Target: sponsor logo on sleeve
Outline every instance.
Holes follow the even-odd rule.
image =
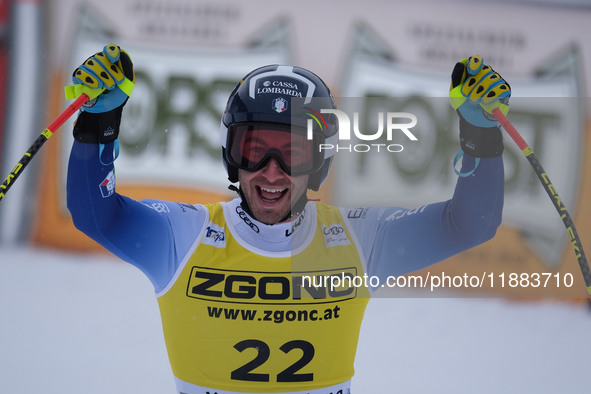
[[[116,185],[114,169],[113,171],[112,169],[105,178],[99,185],[100,191],[103,198],[105,198],[109,197],[115,193],[115,183]]]

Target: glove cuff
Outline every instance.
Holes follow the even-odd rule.
[[[474,157],[486,158],[499,156],[503,153],[504,147],[502,134],[500,129],[498,126],[487,128],[489,127],[478,127],[473,125],[464,119],[460,113],[460,142],[462,150],[466,153]]]
[[[122,105],[110,111],[101,113],[92,113],[84,111],[80,113],[74,125],[73,133],[75,140],[83,143],[94,144],[106,144],[117,139],[119,134],[123,105]]]

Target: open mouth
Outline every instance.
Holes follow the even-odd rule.
[[[281,188],[273,187],[275,188],[257,186],[256,188],[259,196],[262,201],[269,203],[273,203],[277,202],[282,199],[282,198],[287,192],[289,188]]]

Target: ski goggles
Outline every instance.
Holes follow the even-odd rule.
[[[283,171],[290,176],[311,174],[317,171],[322,167],[324,160],[324,155],[318,148],[322,142],[323,137],[315,132],[311,140],[308,140],[305,130],[294,129],[288,126],[272,124],[248,123],[243,124],[231,125],[228,129],[228,136],[226,148],[227,159],[230,164],[238,168],[251,172],[259,170],[265,166],[271,158],[276,159]]]

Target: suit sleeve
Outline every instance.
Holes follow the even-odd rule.
[[[67,182],[67,204],[75,226],[81,231],[121,259],[134,265],[147,275],[157,291],[164,288],[197,239],[207,215],[206,207],[158,200],[147,200],[137,201],[117,193],[115,187],[115,169],[113,164],[103,164],[99,159],[99,145],[82,143],[75,141],[69,158]]]
[[[398,207],[355,209],[348,211],[349,222],[360,242],[367,265],[368,274],[385,278],[390,275],[397,276],[422,269],[489,240],[494,236],[502,220],[502,214],[504,194],[504,173],[502,157],[482,159],[472,175],[458,178],[452,199],[410,209]],[[464,154],[462,173],[471,170],[475,164],[474,158]]]

